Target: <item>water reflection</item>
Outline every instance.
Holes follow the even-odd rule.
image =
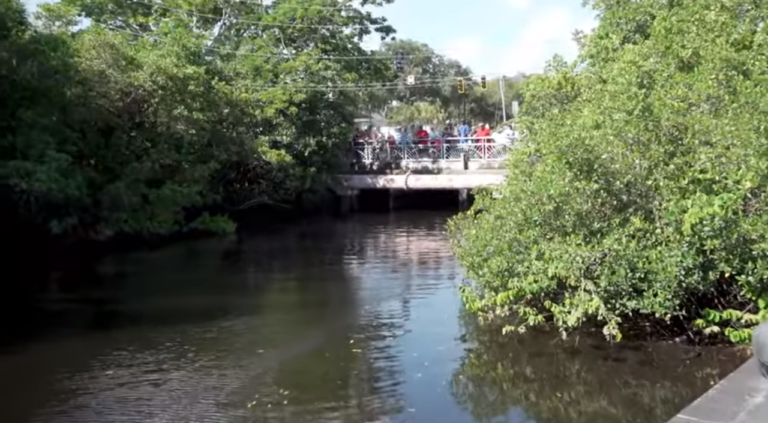
[[[581,349],[566,348],[541,333],[502,341],[497,332],[479,328],[458,311],[462,310],[456,287],[462,276],[444,235],[445,216],[424,214],[362,217],[346,221],[329,221],[290,228],[271,235],[247,236],[238,244],[230,240],[212,240],[178,245],[158,251],[115,258],[104,264],[102,288],[81,294],[100,300],[73,310],[66,334],[20,347],[0,357],[0,421],[13,423],[252,422],[367,422],[462,423],[497,420],[540,423],[621,422],[660,423],[708,387],[716,377],[734,363],[729,351],[708,350],[688,361],[681,358],[690,352],[671,345],[641,351],[598,348],[603,343],[583,340]]]
[[[699,350],[670,343],[644,344],[625,342],[610,346],[597,334],[582,334],[563,341],[557,333],[539,331],[499,339],[500,327],[479,327],[474,319],[465,315],[463,319],[468,341],[473,344],[454,373],[452,381],[452,392],[458,402],[479,422],[503,421],[516,422],[534,421],[538,423],[586,423],[601,422],[624,423],[646,423],[665,422],[735,368],[743,359],[738,351],[727,348],[713,348]]]

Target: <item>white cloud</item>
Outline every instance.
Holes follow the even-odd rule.
[[[470,36],[472,37],[461,38],[452,40],[444,44],[438,52],[450,58],[458,60],[465,64],[474,62],[483,58],[486,52],[486,49],[482,40],[479,36]]]
[[[531,4],[531,0],[505,0],[507,4],[517,9],[527,9]]]
[[[596,24],[595,17],[585,18],[583,13],[574,13],[568,8],[561,8],[537,15],[518,33],[517,38],[510,46],[507,53],[499,65],[504,73],[513,74],[518,72],[531,73],[541,71],[548,60],[555,54],[560,54],[568,60],[574,59],[578,53],[578,49],[573,39],[573,32],[577,29],[588,31],[594,28]]]

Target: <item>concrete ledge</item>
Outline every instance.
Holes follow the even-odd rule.
[[[505,175],[501,174],[491,174],[487,173],[481,174],[466,173],[462,174],[436,174],[432,175],[426,174],[386,175],[342,175],[338,176],[340,184],[347,189],[414,189],[430,189],[434,190],[445,189],[453,190],[468,189],[499,185],[503,182]]]
[[[667,423],[768,423],[768,380],[762,377],[757,361],[753,358],[721,381],[710,390],[673,418]]]
[[[410,170],[415,172],[424,171],[432,171],[432,173],[443,173],[447,171],[465,171],[463,161],[459,160],[455,161],[432,161],[426,160],[416,161],[410,160],[399,162],[399,168],[406,170]],[[477,170],[494,170],[505,169],[505,161],[486,161],[470,160],[468,163],[468,170],[472,171]]]
[[[502,168],[496,169],[470,169],[466,170],[462,169],[443,168],[438,169],[434,168],[429,169],[425,168],[401,169],[385,169],[377,168],[375,169],[369,169],[355,170],[339,174],[343,176],[350,175],[404,175],[408,173],[413,174],[433,175],[440,174],[465,175],[468,174],[490,174],[505,175],[508,173],[507,169]]]

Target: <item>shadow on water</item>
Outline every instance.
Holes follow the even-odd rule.
[[[393,209],[398,211],[409,210],[431,210],[435,211],[454,210],[459,210],[460,206],[458,190],[375,190],[364,190],[359,191],[358,200],[358,204],[361,212],[384,212],[388,213]],[[474,200],[474,196],[470,194],[468,198],[470,203]]]
[[[692,351],[673,345],[608,348],[602,341],[581,339],[579,348],[551,341],[555,335],[543,334],[502,338],[497,331],[478,327],[462,313],[457,289],[462,273],[444,236],[445,213],[426,212],[390,215],[359,215],[347,220],[321,220],[270,234],[245,235],[239,243],[229,240],[194,241],[148,252],[112,257],[97,272],[102,281],[89,292],[74,293],[60,325],[68,330],[7,349],[0,357],[0,421],[13,423],[254,422],[369,422],[462,423],[493,421],[552,423],[660,423],[710,386],[711,382],[740,362],[733,350],[707,349],[695,358],[683,359]]]

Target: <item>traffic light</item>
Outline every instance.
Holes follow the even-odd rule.
[[[486,78],[483,74],[480,79],[480,86],[482,90],[486,90],[487,88],[487,83]]]
[[[465,93],[466,91],[465,82],[463,78],[457,78],[456,82],[457,84],[457,89],[459,93]]]
[[[394,60],[394,64],[396,72],[401,73],[403,72],[404,68],[404,55],[402,51],[398,51],[395,55]]]

